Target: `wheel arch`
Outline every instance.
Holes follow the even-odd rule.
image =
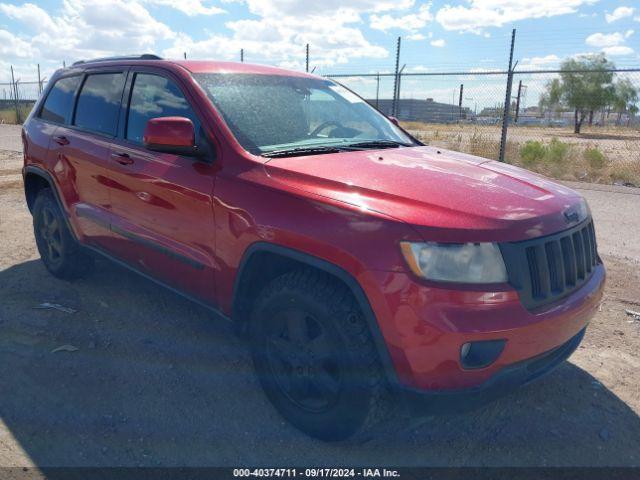
[[[335,264],[316,256],[287,247],[266,242],[255,242],[247,248],[240,263],[234,284],[232,304],[232,317],[237,330],[243,335],[247,334],[250,313],[256,297],[269,281],[291,270],[302,268],[312,268],[327,274],[343,284],[352,293],[364,316],[387,379],[392,386],[398,386],[399,382],[385,341],[380,330],[375,314],[364,291],[356,279],[347,271]]]
[[[62,201],[57,187],[51,174],[42,168],[32,165],[28,165],[24,170],[24,183],[25,199],[29,210],[33,215],[33,208],[36,199],[41,190],[48,187],[52,192],[56,202],[62,213],[68,228],[75,240],[77,240],[77,236],[71,224],[67,210]]]

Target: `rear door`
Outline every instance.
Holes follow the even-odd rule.
[[[54,170],[58,159],[54,156],[48,156],[49,145],[54,138],[59,126],[68,123],[71,117],[75,96],[82,80],[82,75],[77,73],[72,75],[58,78],[51,88],[47,91],[47,95],[39,109],[28,121],[25,125],[23,131],[24,153],[30,165],[35,165],[46,170]]]
[[[59,163],[57,167],[66,172],[65,186],[73,191],[72,211],[87,242],[105,248],[111,244],[110,217],[110,190],[113,186],[109,178],[110,156],[111,143],[117,132],[120,107],[126,79],[126,71],[121,70],[96,70],[87,72],[83,77],[69,125],[58,126],[50,146],[50,154],[56,157]]]
[[[215,232],[212,203],[216,164],[180,155],[148,151],[143,144],[143,132],[148,120],[156,117],[179,116],[191,119],[196,129],[196,136],[202,135],[199,117],[187,93],[167,71],[132,66],[127,87],[128,94],[119,136],[114,142],[111,153],[111,179],[117,187],[111,188],[112,220],[112,231],[117,236],[116,253],[123,260],[169,285],[206,301],[214,301],[214,242]]]

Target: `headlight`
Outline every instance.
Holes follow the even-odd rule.
[[[504,262],[498,246],[494,243],[474,243],[454,244],[401,242],[401,249],[407,262],[414,273],[423,278],[436,281],[464,283],[499,283],[506,282],[508,278]]]

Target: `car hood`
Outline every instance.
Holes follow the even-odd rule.
[[[514,166],[464,154],[426,146],[405,148],[348,152],[343,153],[271,159],[265,165],[267,175],[291,187],[346,203],[364,211],[374,211],[411,224],[425,240],[458,242],[467,241],[516,241],[553,233],[567,228],[587,215],[587,209],[580,195],[568,188],[544,177]],[[579,215],[568,215],[574,211]]]

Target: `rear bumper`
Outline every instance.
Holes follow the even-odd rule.
[[[583,329],[568,341],[556,348],[530,359],[522,361],[504,368],[484,383],[476,387],[467,389],[448,391],[428,392],[405,388],[398,391],[411,414],[425,414],[461,412],[479,407],[508,394],[518,387],[531,382],[549,373],[567,359],[577,348],[583,339],[586,329]]]

